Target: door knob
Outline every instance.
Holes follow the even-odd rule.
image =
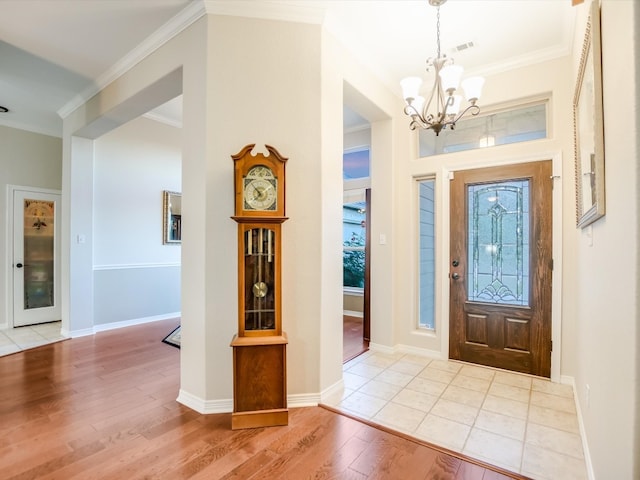
[[[452,266],[454,267],[458,267],[459,265],[459,261],[457,260],[453,260],[452,262]]]
[[[23,264],[21,263],[17,263],[16,266],[18,268],[22,268],[23,266]]]
[[[453,272],[455,273],[451,274],[451,278],[454,280],[458,280],[460,277],[460,276],[457,272]]]

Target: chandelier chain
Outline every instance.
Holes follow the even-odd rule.
[[[440,37],[440,6],[438,6],[437,9],[437,58],[440,58],[441,54]]]

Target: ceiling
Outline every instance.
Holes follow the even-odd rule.
[[[129,53],[173,19],[204,0],[1,0],[0,16],[3,20],[0,30],[0,105],[9,108],[9,113],[0,113],[0,124],[61,137],[62,123],[60,115],[78,96],[100,84]],[[411,75],[424,75],[425,59],[436,55],[436,9],[425,0],[205,0],[207,12],[288,19],[295,10],[298,17],[303,10],[323,20],[325,26],[367,67],[384,83],[400,96],[399,79]],[[570,54],[576,13],[569,0],[450,0],[440,10],[442,51],[464,66],[467,72],[487,75],[528,63],[541,61]],[[172,118],[172,122],[179,122],[181,102],[175,101],[154,113],[155,118]],[[455,46],[473,43],[473,47],[457,52]]]

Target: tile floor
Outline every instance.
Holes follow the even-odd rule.
[[[61,322],[53,322],[43,324],[13,328],[0,329],[0,356],[6,355],[27,349],[51,343],[65,339],[61,334]]]
[[[370,351],[344,364],[344,392],[324,403],[354,415],[503,468],[536,479],[588,479],[572,390],[572,387],[524,375],[452,361],[434,360],[420,356]]]

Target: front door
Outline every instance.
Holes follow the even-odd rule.
[[[456,172],[451,183],[450,306],[450,358],[490,366],[546,377],[550,376],[551,354],[552,198],[551,160],[521,164]]]
[[[59,221],[60,195],[38,191],[17,190],[13,191],[13,257],[12,261],[13,279],[13,326],[15,327],[60,320],[61,316],[59,284],[60,273],[59,262],[59,234],[60,228]]]

